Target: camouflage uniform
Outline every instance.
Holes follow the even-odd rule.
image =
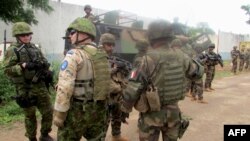
[[[250,62],[250,49],[248,48],[246,53],[245,60],[245,70],[248,70],[249,68],[250,63],[249,65]]]
[[[68,51],[64,59],[60,69],[57,87],[57,93],[54,108],[54,123],[58,128],[57,138],[61,141],[80,141],[82,136],[89,140],[100,141],[104,141],[106,133],[105,129],[107,120],[107,95],[109,91],[109,87],[106,85],[110,83],[110,75],[109,66],[106,53],[92,45],[91,42],[96,36],[96,29],[92,22],[84,18],[78,18],[72,22],[68,28],[71,40],[75,47],[75,48]],[[82,33],[86,33],[88,37],[84,38]],[[75,42],[72,41],[75,38]]]
[[[245,61],[245,57],[246,55],[244,51],[244,49],[241,49],[239,56],[240,61],[239,66],[239,71],[241,72],[243,69]]]
[[[235,74],[236,74],[238,63],[238,57],[240,53],[239,50],[236,50],[237,46],[234,46],[232,51],[231,52],[232,66],[232,67],[231,71]]]
[[[219,62],[218,57],[219,59],[218,54],[217,54],[212,50],[216,47],[214,46],[216,45],[213,44],[209,45],[209,50],[204,55],[205,60],[206,58],[205,65],[205,71],[206,75],[205,84],[205,91],[215,90],[211,87],[211,85],[215,75],[215,66],[218,64],[220,64],[222,68],[223,67],[223,63],[221,62]]]
[[[52,122],[52,106],[49,95],[44,82],[40,79],[36,82],[32,80],[39,71],[38,65],[33,62],[35,60],[49,68],[49,64],[47,60],[43,55],[40,49],[36,47],[33,43],[24,43],[20,40],[20,36],[31,36],[32,32],[28,24],[23,22],[18,22],[13,25],[12,31],[13,29],[13,36],[16,37],[18,42],[13,44],[7,49],[3,63],[5,67],[5,73],[15,85],[17,94],[16,100],[19,106],[23,108],[25,117],[25,125],[26,131],[25,135],[32,141],[36,141],[37,120],[36,117],[36,107],[42,115],[41,126],[41,135],[40,140],[53,140],[48,134],[51,130]],[[27,63],[25,67],[22,67],[23,63]]]
[[[83,17],[86,18],[93,22],[94,21],[96,20],[96,17],[91,13],[87,13],[86,10],[90,10],[90,12],[92,11],[92,7],[89,5],[85,5],[84,8],[85,13],[86,11],[86,15]]]
[[[134,67],[138,66],[141,62],[142,58],[146,53],[148,49],[149,43],[144,39],[142,39],[136,42],[136,47],[138,50],[138,52],[134,58],[133,64],[133,68]]]
[[[119,64],[113,60],[115,56],[112,56],[113,48],[115,45],[115,38],[112,34],[108,33],[101,34],[100,41],[102,49],[104,49],[109,56],[110,60],[110,64],[112,69],[111,76],[112,80],[111,87],[111,91],[109,97],[109,105],[110,117],[107,124],[107,131],[109,126],[109,124],[111,120],[111,125],[112,141],[127,141],[127,139],[121,136],[121,131],[122,115],[123,114],[121,110],[120,109],[121,99],[122,101],[123,89],[126,87],[127,83],[127,78],[126,78],[128,74],[124,73],[127,71],[122,69],[124,69],[125,68],[120,68]]]
[[[175,141],[182,136],[180,133],[182,124],[181,113],[178,105],[178,101],[184,99],[185,95],[185,80],[187,75],[191,79],[193,79],[189,76],[201,76],[193,73],[198,67],[179,49],[170,47],[170,43],[173,38],[169,25],[166,21],[162,20],[156,20],[149,25],[148,31],[147,35],[151,45],[152,45],[152,49],[143,57],[142,62],[139,67],[134,69],[131,73],[129,84],[125,90],[124,96],[124,100],[121,109],[125,112],[131,112],[133,107],[141,96],[143,95],[144,89],[141,88],[145,86],[140,84],[143,79],[151,76],[150,80],[153,80],[150,84],[155,86],[158,91],[159,92],[154,94],[160,101],[159,109],[152,111],[152,106],[143,112],[143,109],[140,113],[140,116],[138,121],[139,133],[139,137],[140,141],[155,141],[159,140],[159,135],[161,131],[162,133],[163,140],[171,141]],[[151,101],[151,98],[147,98],[147,101]],[[154,91],[156,90],[150,89]]]

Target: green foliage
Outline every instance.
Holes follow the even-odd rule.
[[[245,22],[248,24],[250,24],[250,5],[242,5],[241,8],[242,9],[247,12],[245,14],[249,16],[249,19]]]
[[[11,83],[7,77],[4,73],[1,62],[0,65],[0,79],[1,77],[0,82],[0,99],[1,99],[6,102],[7,102],[11,100],[11,96],[14,96],[15,94],[15,89],[13,85]]]
[[[24,21],[30,24],[33,23],[33,24],[37,24],[38,22],[35,17],[34,13],[34,9],[36,9],[44,11],[47,13],[49,13],[54,10],[53,9],[49,4],[49,0],[1,0],[0,3],[0,19],[7,23],[9,22],[13,22]]]
[[[16,101],[12,101],[10,102],[6,103],[8,104],[2,105],[0,107],[0,125],[2,125],[7,124],[12,122],[17,121],[23,120],[23,112],[21,108],[14,102]]]

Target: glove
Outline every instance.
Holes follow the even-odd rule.
[[[49,83],[53,83],[53,72],[49,70],[48,70],[46,71],[45,72],[45,81]]]
[[[122,112],[121,117],[121,121],[124,123],[128,124],[128,121],[127,123],[126,118],[129,118],[129,113]]]
[[[60,112],[55,110],[54,113],[53,123],[58,127],[59,127],[59,128],[64,126],[64,124],[63,124],[67,116],[67,112]]]
[[[27,62],[25,68],[26,69],[30,70],[29,71],[33,70],[37,70],[42,67],[41,66],[41,65],[35,63],[29,62]]]

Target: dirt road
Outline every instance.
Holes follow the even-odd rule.
[[[213,86],[216,90],[212,92],[205,92],[204,97],[208,104],[199,104],[196,102],[191,102],[189,98],[187,98],[183,101],[180,102],[180,106],[184,114],[192,118],[190,125],[186,133],[180,141],[223,141],[223,124],[250,124],[250,111],[248,106],[250,105],[250,73],[246,74],[242,74],[217,80],[214,81]],[[0,141],[24,141],[28,140],[24,137],[24,125],[21,123],[16,123],[11,127],[0,127]],[[122,125],[122,134],[127,137],[132,141],[138,141],[137,124],[138,113],[135,110],[130,116],[129,125]],[[51,134],[54,137],[56,137],[56,129],[53,125],[53,130]],[[106,141],[110,141],[111,139],[110,130],[107,135]]]

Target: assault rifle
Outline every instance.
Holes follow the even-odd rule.
[[[125,60],[115,56],[110,56],[112,57],[108,57],[109,63],[110,61],[111,65],[112,69],[115,65],[116,66],[114,70],[113,69],[112,73],[120,72],[123,73],[125,77],[127,77],[132,69],[132,64],[129,62]]]
[[[218,54],[214,55],[205,54],[206,59],[209,60],[214,61],[218,61],[218,62],[222,68],[224,66],[223,63],[222,57]]]
[[[53,74],[52,71],[49,70],[50,64],[42,61],[37,58],[32,58],[30,51],[27,49],[25,44],[22,45],[22,46],[17,49],[14,50],[17,56],[18,60],[20,60],[20,56],[19,52],[23,49],[25,49],[31,61],[26,63],[36,71],[35,75],[32,80],[33,83],[36,83],[40,81],[44,81],[47,89],[48,89],[49,92],[49,86],[52,86],[54,88],[53,78]],[[18,63],[21,65],[23,62]]]

